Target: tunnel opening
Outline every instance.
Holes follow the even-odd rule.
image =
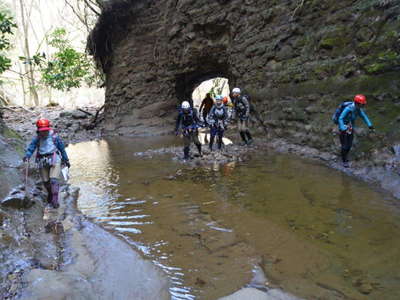
[[[191,98],[193,103],[193,107],[199,109],[204,99],[209,95],[214,100],[216,95],[221,95],[229,99],[230,90],[228,78],[222,77],[216,77],[214,78],[203,81],[195,87],[192,93]]]

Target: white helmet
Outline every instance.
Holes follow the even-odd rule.
[[[233,89],[232,92],[233,93],[235,93],[240,94],[241,92],[240,88],[237,88],[237,87]]]
[[[223,104],[223,99],[222,95],[217,95],[215,98],[216,105],[217,107],[221,107]]]
[[[182,101],[181,108],[184,110],[188,110],[190,107],[190,105],[188,101],[184,101],[183,103]]]

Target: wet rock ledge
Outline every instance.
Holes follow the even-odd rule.
[[[79,193],[78,189],[65,185],[60,194],[60,207],[57,211],[44,206],[45,195],[38,183],[34,188],[30,197],[34,203],[30,208],[23,206],[19,208],[1,205],[0,218],[2,226],[0,230],[2,245],[0,252],[0,257],[2,265],[0,291],[0,299],[147,299],[169,299],[168,281],[151,262],[145,260],[128,245],[101,228],[87,220],[76,208],[76,203]],[[23,197],[24,192],[21,187],[10,192],[10,196],[6,202],[9,206],[12,197],[16,203],[26,203],[17,197],[18,193]]]

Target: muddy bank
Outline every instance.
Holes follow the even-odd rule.
[[[101,136],[101,128],[100,124],[103,119],[102,111],[100,107],[84,107],[72,110],[65,109],[59,106],[53,107],[43,107],[26,109],[21,107],[10,107],[6,110],[4,112],[3,118],[5,123],[27,141],[34,135],[36,130],[35,123],[39,118],[45,118],[51,121],[52,126],[67,144],[96,139]]]
[[[24,274],[22,280],[28,286],[21,291],[21,299],[53,299],[56,293],[60,299],[68,298],[78,299],[169,299],[168,282],[150,261],[144,260],[126,244],[99,227],[85,219],[76,209],[76,201],[79,193],[77,189],[66,187],[62,194],[61,206],[58,212],[51,212],[45,213],[44,217],[49,224],[55,224],[49,229],[51,233],[59,236],[61,248],[58,254],[58,265],[56,269],[34,268]]]
[[[34,202],[33,206],[28,209],[2,208],[2,226],[1,231],[2,245],[0,255],[2,262],[0,294],[3,299],[54,299],[54,294],[59,299],[169,299],[168,281],[151,262],[143,259],[128,245],[96,225],[88,221],[76,208],[76,202],[80,191],[69,186],[64,186],[60,195],[60,207],[57,211],[44,206],[45,196],[38,183],[30,195]]]

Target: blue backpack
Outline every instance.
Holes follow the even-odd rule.
[[[332,116],[332,121],[336,124],[338,124],[338,120],[341,114],[346,107],[353,103],[354,102],[348,101],[350,102],[344,102],[339,105]]]

